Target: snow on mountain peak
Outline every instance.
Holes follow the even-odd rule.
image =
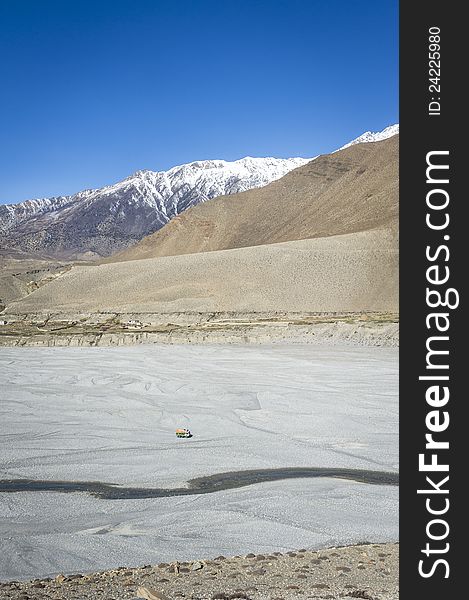
[[[90,250],[101,255],[106,255],[135,243],[145,236],[161,228],[170,220],[188,208],[218,196],[232,194],[263,186],[281,177],[293,169],[306,163],[311,159],[298,158],[284,159],[247,157],[236,161],[214,160],[202,160],[175,166],[166,171],[139,170],[122,181],[102,188],[62,197],[28,201],[17,204],[0,206],[0,233],[3,239],[1,244],[12,248],[23,247],[30,251],[43,251],[54,254],[67,246],[73,246],[77,255]]]
[[[338,149],[342,150],[353,145],[360,143],[367,143],[381,141],[393,136],[399,133],[399,124],[395,124],[387,127],[381,131],[377,132],[368,131],[364,133],[355,139]]]

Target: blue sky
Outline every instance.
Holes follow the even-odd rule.
[[[245,156],[311,156],[332,150],[367,130],[378,130],[398,121],[398,0],[192,0],[1,0],[0,7],[0,203],[67,194],[112,183],[139,169],[162,170],[181,163],[208,158],[236,159]]]

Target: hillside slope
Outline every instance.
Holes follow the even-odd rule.
[[[94,313],[103,311],[120,312],[141,312],[226,311],[243,312],[284,311],[288,312],[357,311],[396,311],[398,299],[398,260],[396,239],[392,233],[378,230],[331,237],[196,254],[121,262],[96,266],[76,266],[69,272],[23,299],[8,306],[7,312],[36,314],[45,312]]]

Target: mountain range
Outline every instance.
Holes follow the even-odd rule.
[[[292,169],[307,163],[309,159],[297,158],[284,159],[247,157],[236,161],[210,160],[198,161],[174,167],[167,171],[156,172],[148,170],[139,171],[122,181],[100,189],[83,191],[71,196],[27,201],[19,204],[0,206],[1,240],[3,246],[39,255],[66,258],[105,256],[132,245],[145,236],[156,231],[189,207],[221,195],[235,193],[256,187],[261,187],[282,176]]]
[[[302,158],[246,158],[231,162],[222,160],[204,160],[178,166],[159,172],[147,170],[139,171],[118,183],[98,189],[81,191],[73,195],[31,200],[16,204],[0,205],[0,246],[5,251],[15,253],[22,252],[41,257],[68,259],[106,257],[131,247],[147,236],[157,232],[188,209],[215,198],[264,187],[268,184],[281,178],[292,170],[306,165],[316,159]],[[382,140],[398,133],[398,124],[387,128],[381,132],[367,132],[345,146]]]
[[[9,303],[5,313],[37,315],[65,314],[78,319],[92,314],[112,314],[157,313],[161,315],[229,313],[235,315],[258,314],[397,312],[398,306],[398,134],[381,141],[355,144],[302,165],[264,187],[215,198],[187,209],[157,232],[146,237],[133,247],[100,261],[82,265],[75,265],[26,296]]]

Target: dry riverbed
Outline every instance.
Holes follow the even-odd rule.
[[[398,599],[398,544],[367,544],[316,551],[299,550],[286,553],[252,554],[227,558],[220,556],[213,559],[188,562],[161,563],[154,566],[148,565],[137,568],[120,567],[116,569],[90,574],[59,575],[55,578],[39,579],[28,582],[14,582],[0,583],[0,599],[23,600],[113,600],[144,598],[148,599],[233,600],[237,598],[254,600],[327,599],[339,599],[360,598],[366,600],[394,600]]]
[[[200,346],[151,345],[126,348],[3,348],[0,354],[1,405],[0,476],[3,480],[29,480],[30,486],[0,492],[0,580],[22,580],[113,569],[120,565],[135,566],[221,555],[284,552],[300,547],[317,549],[361,543],[395,542],[398,538],[398,488],[388,474],[398,475],[397,349],[302,345]],[[291,468],[306,477],[252,480],[201,494],[200,483],[231,472],[241,472],[238,477]],[[164,490],[185,488],[195,478],[200,484],[187,495],[170,496]],[[378,473],[379,481],[341,478],[358,471]],[[195,434],[189,440],[176,439],[174,431],[183,425]],[[323,475],[309,478],[307,470]]]

